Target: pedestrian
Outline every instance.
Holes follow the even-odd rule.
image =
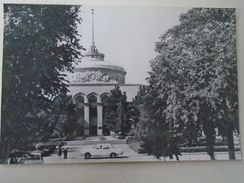
[[[64,159],[67,159],[67,156],[68,152],[67,147],[64,147],[63,151],[64,155]]]
[[[62,147],[61,142],[58,147],[58,156],[61,156],[62,154]]]

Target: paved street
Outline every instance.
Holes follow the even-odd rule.
[[[44,163],[47,164],[71,163],[77,163],[98,162],[116,162],[120,161],[121,162],[142,161],[164,161],[163,157],[162,160],[158,160],[152,156],[145,154],[139,154],[133,150],[126,144],[124,140],[113,139],[112,137],[107,137],[105,142],[98,139],[98,137],[94,137],[92,138],[87,140],[73,141],[69,141],[68,144],[68,158],[64,160],[63,156],[59,156],[55,153],[48,157],[44,157]],[[94,146],[94,143],[95,144],[99,143],[111,143],[113,144],[115,148],[121,149],[125,152],[124,153],[123,155],[119,157],[114,159],[110,158],[100,158],[84,159],[84,158],[80,156],[80,150],[83,148]],[[182,153],[182,156],[178,157],[183,161],[190,160],[210,160],[208,154],[203,152],[199,152],[201,153]],[[217,152],[216,155],[216,159],[219,160],[227,160],[228,158],[228,153],[226,152]],[[236,159],[241,159],[241,157],[240,152],[236,152]],[[175,158],[171,160],[168,157],[164,160],[168,161],[176,161]]]

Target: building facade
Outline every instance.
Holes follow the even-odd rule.
[[[119,86],[121,91],[126,94],[128,102],[131,102],[136,95],[139,89],[139,84],[125,84],[125,78],[126,72],[123,67],[114,65],[104,60],[105,54],[99,53],[93,41],[89,51],[85,54],[80,62],[75,64],[73,73],[68,73],[67,75],[69,83],[69,93],[73,98],[73,102],[78,106],[79,114],[79,123],[78,136],[110,135],[110,129],[108,125],[104,121],[104,113],[110,111],[107,111],[107,100],[111,90],[115,88],[115,86]]]

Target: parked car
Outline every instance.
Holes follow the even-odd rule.
[[[42,155],[42,151],[36,150],[38,151],[34,151],[29,154],[24,158],[24,162],[22,163],[27,164],[42,164],[43,162]]]
[[[28,152],[16,149],[14,149],[14,151],[13,149],[9,155],[8,164],[23,164],[24,158],[28,153]]]
[[[98,144],[94,146],[89,148],[90,147],[84,147],[81,151],[80,155],[86,159],[89,159],[95,157],[106,157],[115,158],[123,154],[123,151],[120,149],[115,148],[112,144]]]
[[[42,151],[42,156],[48,156],[54,152],[55,149],[56,151],[56,146],[57,146],[59,142],[53,141],[49,141],[47,142],[41,142],[37,143],[35,147],[36,147],[36,150],[38,150]]]
[[[58,142],[53,141],[49,141],[47,142],[40,142],[35,145],[37,146],[35,146],[37,150],[47,149],[54,150],[55,150],[56,146],[57,146]]]

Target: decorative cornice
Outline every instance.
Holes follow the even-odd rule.
[[[99,82],[106,83],[113,83],[115,84],[119,82],[115,80],[111,77],[111,76],[100,71],[85,71],[87,72],[74,73],[70,75],[68,79],[70,83],[101,83]]]

